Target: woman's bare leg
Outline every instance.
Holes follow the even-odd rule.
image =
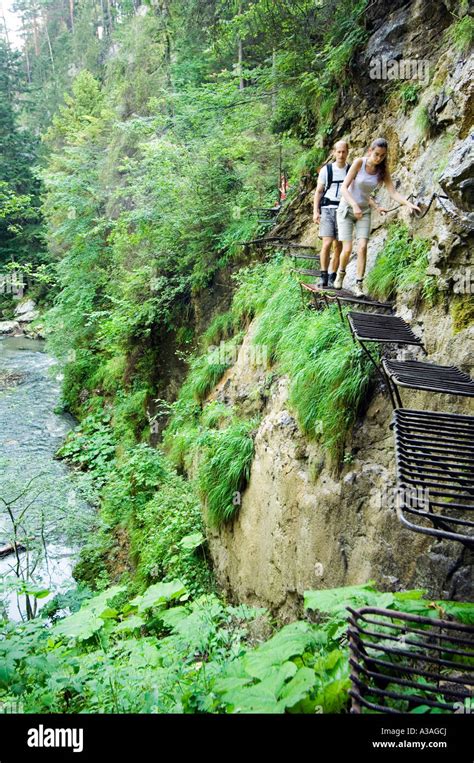
[[[340,256],[339,262],[339,266],[338,271],[345,271],[352,251],[352,244],[353,244],[352,240],[348,240],[343,242],[342,252]]]
[[[357,279],[361,280],[364,278],[366,266],[366,260],[368,239],[360,239],[358,243],[357,271]]]

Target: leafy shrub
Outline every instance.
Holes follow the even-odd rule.
[[[114,469],[110,474],[102,492],[102,515],[105,520],[113,523],[132,521],[140,508],[144,506],[152,497],[162,482],[168,475],[169,470],[160,452],[146,444],[138,444],[126,451],[120,460],[116,460]]]
[[[398,87],[396,92],[401,102],[403,113],[405,114],[418,103],[419,95],[422,86],[418,83],[408,82],[402,82]]]
[[[148,421],[145,404],[148,396],[148,389],[141,388],[128,392],[121,390],[118,391],[114,400],[113,415],[112,423],[117,440],[124,446],[133,446],[136,442],[140,440],[148,425]]]
[[[214,594],[191,599],[181,579],[155,583],[133,596],[123,585],[115,585],[88,599],[85,591],[64,598],[63,605],[72,607],[72,614],[58,618],[49,627],[42,616],[25,623],[3,623],[0,644],[0,701],[6,706],[20,702],[24,712],[35,713],[171,713],[287,713],[344,712],[348,705],[349,671],[347,641],[347,607],[371,605],[433,617],[448,617],[464,623],[474,624],[474,604],[462,602],[441,602],[422,599],[424,592],[379,593],[370,583],[346,588],[305,592],[305,608],[318,622],[298,621],[268,634],[269,625],[265,610],[243,606],[225,606]],[[254,634],[259,630],[267,636],[256,645]],[[411,691],[419,695],[423,690],[422,684]]]
[[[81,469],[90,471],[99,487],[104,484],[112,468],[116,447],[116,442],[111,425],[111,416],[109,412],[103,411],[89,413],[78,426],[70,432],[64,444],[59,448],[57,455],[67,460]],[[96,403],[101,403],[100,399],[96,398]]]
[[[201,508],[196,489],[181,477],[170,473],[155,492],[151,500],[137,510],[135,518],[135,528],[132,534],[132,551],[137,559],[137,579],[149,582],[160,580],[166,581],[179,577],[194,596],[210,591],[213,587],[213,576],[206,557],[204,532]]]

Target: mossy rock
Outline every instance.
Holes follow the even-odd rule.
[[[466,328],[474,323],[474,298],[470,295],[463,295],[463,296],[455,298],[451,307],[451,315],[453,322],[453,333],[455,334]]]

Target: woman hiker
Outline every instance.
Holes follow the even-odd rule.
[[[341,185],[345,179],[350,166],[346,164],[349,148],[347,141],[342,140],[335,143],[333,150],[333,162],[323,165],[319,173],[317,186],[314,196],[314,210],[313,219],[315,223],[319,223],[319,235],[322,240],[322,245],[320,254],[321,270],[321,276],[318,286],[322,288],[333,285],[336,275],[342,246],[338,239],[336,215],[341,196]],[[333,255],[329,265],[330,252],[334,241]],[[328,273],[328,265],[331,272]]]
[[[371,224],[371,208],[375,208],[380,213],[385,214],[388,210],[378,206],[371,196],[372,192],[383,184],[392,198],[413,211],[420,211],[419,207],[408,201],[395,189],[387,164],[388,142],[383,138],[377,138],[371,144],[366,156],[355,159],[342,185],[341,192],[342,197],[337,213],[338,236],[343,245],[338,272],[333,287],[337,289],[342,288],[346,267],[352,250],[354,226],[358,242],[357,275],[355,293],[357,297],[364,297],[363,280],[365,272],[367,247]]]

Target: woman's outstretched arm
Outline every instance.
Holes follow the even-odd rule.
[[[399,202],[399,203],[408,207],[412,210],[420,212],[420,208],[416,205],[413,204],[396,190],[393,183],[389,170],[386,170],[386,175],[384,180],[384,184],[389,194],[394,200]]]

